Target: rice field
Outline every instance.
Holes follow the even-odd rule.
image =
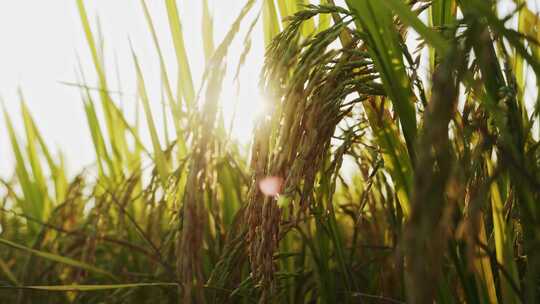
[[[88,0],[75,0],[81,29],[93,67],[78,67],[77,86],[88,127],[84,134],[93,142],[95,162],[79,171],[67,170],[62,154],[52,150],[34,118],[40,114],[27,106],[22,91],[20,112],[4,110],[5,123],[0,134],[9,138],[13,171],[2,173],[0,183],[0,303],[540,303],[540,98],[540,19],[535,1],[457,0],[317,0],[241,0],[244,6],[230,25],[213,18],[207,0],[198,0],[203,4],[200,39],[206,62],[200,87],[194,79],[193,66],[198,64],[187,55],[181,17],[182,1],[164,0],[171,45],[161,43],[147,0],[140,1],[161,81],[162,101],[152,100],[135,48],[130,52],[137,79],[137,115],[135,119],[123,110],[108,76],[101,29],[86,7]],[[231,122],[223,117],[223,92],[226,78],[240,74],[256,37],[262,37],[265,51],[259,86],[264,98],[264,113],[253,113],[255,125],[247,148],[231,135]],[[174,50],[174,65],[169,65],[163,55],[165,47]],[[233,44],[242,46],[236,62],[229,61]],[[225,36],[215,39],[213,28],[227,26]],[[235,77],[239,89],[243,79]]]

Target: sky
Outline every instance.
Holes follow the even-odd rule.
[[[94,153],[89,131],[87,127],[79,90],[61,82],[76,82],[77,57],[81,60],[83,69],[89,83],[94,85],[97,79],[86,44],[75,1],[16,0],[18,1],[0,1],[0,36],[2,47],[0,51],[0,97],[15,123],[18,133],[23,135],[18,88],[22,90],[26,101],[41,132],[52,150],[61,150],[64,154],[71,173],[93,162]],[[112,90],[121,89],[125,97],[120,101],[128,116],[134,118],[136,81],[129,40],[140,60],[157,124],[161,126],[160,87],[159,62],[144,17],[140,1],[132,0],[86,0],[85,4],[95,33],[98,17],[104,34],[106,65],[109,79],[112,83]],[[226,81],[221,99],[226,117],[231,117],[234,102],[238,102],[234,134],[237,139],[245,143],[251,131],[253,113],[258,112],[261,103],[258,88],[259,71],[262,65],[263,51],[262,35],[253,35],[253,47],[241,75],[242,84],[238,96],[231,75]],[[198,87],[204,68],[201,29],[202,1],[177,1],[184,32],[184,37],[195,83]],[[176,83],[176,60],[169,29],[164,1],[146,0],[156,27],[172,84]],[[210,9],[215,21],[214,28],[215,46],[219,44],[245,3],[245,0],[209,0]],[[10,148],[3,116],[0,119],[0,156],[0,177],[10,174],[14,162]],[[229,71],[235,70],[239,55],[242,51],[245,33],[241,31],[230,49]],[[246,29],[259,10],[257,6],[245,20]],[[149,143],[149,134],[141,127],[142,139]],[[120,72],[120,86],[117,86],[116,66]]]

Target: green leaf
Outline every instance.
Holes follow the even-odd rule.
[[[514,246],[513,233],[510,226],[508,226],[504,218],[504,207],[499,187],[496,180],[490,184],[491,206],[493,222],[493,229],[497,261],[506,271],[510,275],[510,279],[514,282],[519,282],[516,264],[514,258]],[[508,282],[508,279],[500,270],[499,275],[502,292],[502,303],[520,303],[520,299],[513,289],[511,283]],[[488,153],[485,156],[487,170],[490,177],[494,175],[494,167]]]
[[[108,277],[117,280],[116,276],[109,272],[101,269],[92,265],[69,258],[55,254],[42,251],[30,248],[10,241],[0,237],[0,244],[7,246],[33,254],[42,258],[74,267],[84,269],[88,271],[107,276]]]
[[[279,21],[275,5],[273,0],[263,0],[263,28],[265,45],[269,45],[274,37],[280,32],[280,21]]]
[[[394,25],[393,16],[384,1],[376,0],[355,1],[351,0],[347,0],[347,4],[354,14],[356,23],[359,29],[365,32],[368,51],[379,73],[386,91],[393,104],[394,108],[398,115],[403,131],[408,150],[409,156],[413,163],[415,158],[414,147],[416,143],[417,132],[415,106],[414,108],[415,97],[412,91],[410,81],[406,73],[403,58],[399,33]]]
[[[11,283],[15,285],[19,285],[19,283],[17,279],[10,269],[9,267],[3,259],[0,259],[0,269]]]
[[[384,4],[387,8],[394,11],[401,19],[404,23],[414,28],[419,35],[423,38],[439,52],[440,52],[443,57],[449,50],[449,44],[440,34],[433,30],[427,27],[409,8],[402,0],[388,0],[384,1],[380,1],[380,3]]]
[[[194,107],[195,97],[195,92],[191,72],[190,65],[187,57],[183,35],[182,26],[179,15],[176,0],[165,0],[171,34],[175,48],[178,68],[178,96],[177,100],[180,100],[180,96],[183,96],[185,103],[188,108]]]
[[[69,285],[52,285],[44,286],[46,285],[23,286],[13,287],[19,289],[30,289],[34,290],[55,291],[96,291],[103,290],[120,289],[127,288],[150,287],[156,286],[167,287],[176,287],[179,285],[176,283],[169,283],[162,282],[158,283],[133,283],[121,284],[87,285],[81,285],[77,284]]]
[[[24,213],[28,214],[38,219],[43,219],[43,198],[41,193],[33,180],[30,172],[27,168],[26,161],[16,135],[11,119],[8,114],[6,109],[4,107],[4,116],[11,144],[13,154],[15,158],[15,169],[17,177],[24,195],[24,198],[19,202]],[[34,223],[28,223],[29,226],[33,232],[37,232],[38,226]]]
[[[154,150],[153,158],[155,162],[163,187],[166,188],[168,176],[169,176],[169,168],[167,160],[161,146],[156,127],[153,118],[148,97],[145,86],[144,80],[140,66],[137,57],[133,52],[133,57],[136,69],[138,82],[138,91],[140,99],[141,99],[147,122],[149,132]]]
[[[203,5],[202,28],[202,33],[203,43],[206,63],[210,59],[215,49],[214,44],[213,21],[213,19],[210,13],[208,5],[208,0],[203,0]]]

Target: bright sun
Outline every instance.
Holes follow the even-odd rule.
[[[249,143],[252,137],[253,127],[256,120],[261,118],[265,111],[265,104],[262,95],[258,86],[259,78],[258,79],[259,72],[255,68],[247,69],[242,73],[239,81],[241,85],[238,89],[235,85],[231,86],[224,86],[221,97],[221,105],[224,116],[226,129],[229,129],[232,119],[232,137],[236,140],[243,144]]]

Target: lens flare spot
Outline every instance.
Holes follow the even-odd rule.
[[[281,192],[283,185],[283,178],[275,176],[270,176],[263,178],[259,183],[259,187],[262,193],[267,196],[278,196]]]

